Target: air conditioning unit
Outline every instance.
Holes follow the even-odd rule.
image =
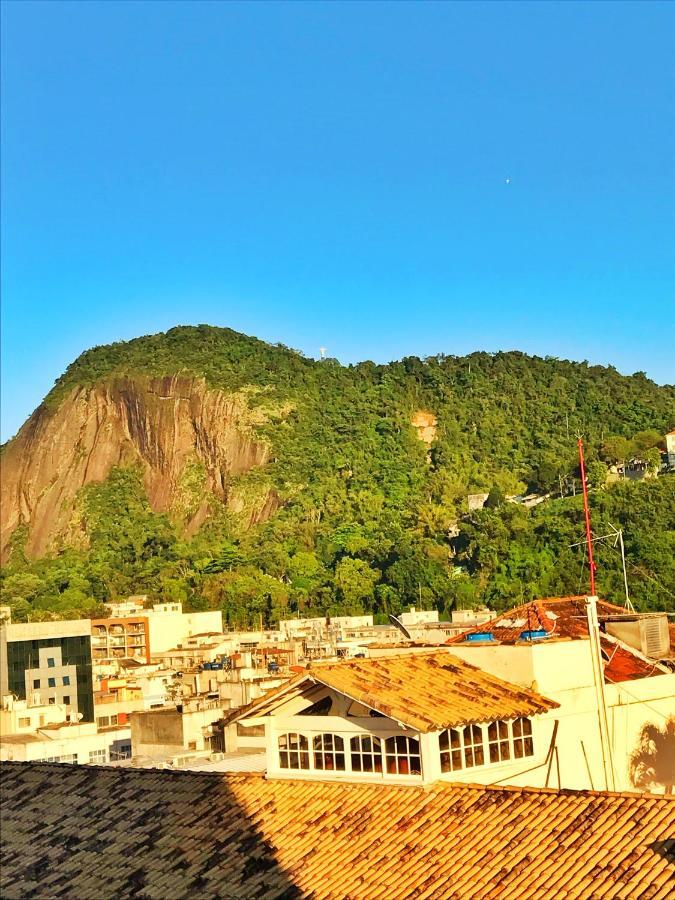
[[[653,659],[661,659],[667,657],[670,651],[670,637],[667,614],[646,615],[630,620],[606,622],[606,629],[609,634],[640,651],[646,656]]]
[[[211,762],[218,762],[223,760],[225,755],[224,753],[220,752],[214,752],[210,754],[209,758]]]

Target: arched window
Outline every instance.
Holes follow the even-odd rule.
[[[493,721],[488,726],[488,743],[490,764],[510,759],[509,727],[507,721]]]
[[[345,771],[345,759],[343,738],[337,735],[327,733],[314,736],[313,740],[314,760],[314,769]]]
[[[533,754],[532,724],[530,719],[526,718],[519,718],[514,721],[512,726],[513,736],[514,754],[515,758],[521,758],[534,755]]]
[[[382,773],[382,759],[381,742],[379,738],[368,735],[360,735],[351,738],[350,744],[351,756],[351,763],[352,771],[357,772],[371,772]]]
[[[484,764],[484,758],[483,735],[482,728],[478,725],[468,725],[463,730],[464,756],[464,763],[466,767],[480,766]]]
[[[414,738],[400,735],[393,737],[387,738],[385,742],[386,764],[387,773],[405,775],[421,775],[421,765],[419,741]]]
[[[463,765],[461,745],[461,736],[459,730],[455,729],[446,729],[439,736],[440,759],[442,772],[452,772],[463,769]]]
[[[280,735],[278,739],[279,761],[281,768],[292,769],[309,769],[309,753],[308,740],[306,736],[298,733],[289,733]]]

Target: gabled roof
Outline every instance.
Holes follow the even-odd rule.
[[[444,649],[427,653],[413,653],[375,659],[363,659],[329,664],[323,663],[316,664],[284,685],[237,712],[236,719],[264,715],[293,693],[310,683],[322,684],[396,721],[421,732],[428,732],[470,723],[529,716],[559,707],[557,703],[527,689],[507,682],[455,657]]]
[[[671,895],[675,797],[434,783],[430,788],[381,784],[358,784],[265,779],[259,775],[231,775],[5,762],[0,768],[2,779],[2,860],[0,889],[4,898],[167,898],[296,898],[370,900],[417,898],[480,900],[508,898],[665,898]]]
[[[509,609],[494,619],[472,628],[447,640],[446,644],[464,643],[470,634],[492,635],[499,643],[512,644],[519,642],[523,631],[544,631],[551,638],[583,639],[589,636],[586,614],[586,595],[561,598],[546,598]],[[662,674],[667,671],[624,643],[601,633],[600,639],[602,651],[607,657],[604,670],[606,681],[619,682]],[[599,619],[626,615],[626,608],[598,599],[597,610]]]

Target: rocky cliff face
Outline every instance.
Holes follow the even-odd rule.
[[[186,469],[197,466],[202,474],[202,499],[184,523],[188,533],[194,532],[208,516],[208,500],[214,496],[241,513],[241,501],[232,495],[228,485],[231,476],[239,475],[268,461],[270,447],[256,435],[254,426],[260,422],[249,407],[244,393],[230,394],[208,389],[203,379],[177,376],[157,378],[116,378],[109,383],[91,388],[75,388],[54,412],[40,406],[5,449],[2,458],[1,519],[0,542],[4,556],[13,531],[22,523],[28,526],[27,554],[37,558],[55,547],[67,532],[72,521],[77,492],[85,485],[105,479],[113,465],[141,465],[149,502],[156,512],[171,512],[179,502]],[[274,492],[269,490],[247,514],[250,524],[267,518],[280,505]]]

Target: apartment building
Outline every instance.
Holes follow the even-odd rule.
[[[50,705],[62,704],[81,722],[94,722],[91,634],[90,619],[51,622],[4,624],[0,627],[0,697],[11,693],[17,699]]]

